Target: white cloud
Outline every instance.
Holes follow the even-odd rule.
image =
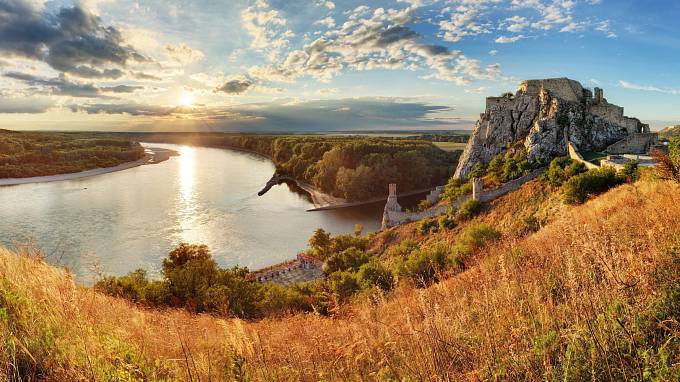
[[[256,5],[247,8],[241,12],[241,19],[243,27],[253,38],[250,45],[251,48],[268,51],[268,59],[273,60],[277,58],[282,48],[289,44],[289,38],[293,37],[294,33],[286,28],[287,21],[281,16],[277,10],[270,9],[268,3],[263,0],[257,0]]]
[[[519,35],[515,36],[500,36],[494,40],[496,41],[494,42],[501,44],[514,43],[522,39],[527,38],[523,35]]]
[[[506,19],[509,24],[510,25],[506,28],[508,32],[516,33],[520,32],[524,29],[530,26],[530,22],[526,17],[518,16],[514,16]]]
[[[610,25],[610,21],[608,20],[604,20],[606,21],[599,22],[596,27],[595,29],[598,31],[603,33],[608,38],[618,38],[617,34],[612,31]]]
[[[498,54],[498,50],[491,50],[487,53],[492,56],[496,56]]]
[[[680,95],[680,89],[665,88],[661,88],[656,86],[650,85],[642,85],[629,82],[623,80],[619,80],[620,87],[627,89],[635,90],[661,93],[675,95]]]
[[[328,16],[324,18],[316,21],[315,23],[314,21],[314,25],[319,25],[324,26],[328,28],[332,28],[335,27],[335,21],[333,17],[329,16]]]
[[[184,43],[174,45],[165,45],[165,49],[166,53],[170,59],[175,61],[181,64],[186,65],[194,62],[203,60],[205,56],[203,52],[197,49],[194,49]]]

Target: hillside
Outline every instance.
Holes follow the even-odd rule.
[[[149,310],[75,285],[67,271],[49,266],[27,253],[20,255],[0,249],[0,331],[3,345],[0,362],[7,377],[52,380],[254,380],[258,381],[357,380],[636,380],[665,381],[680,378],[680,255],[677,249],[680,244],[680,190],[677,184],[658,181],[642,181],[618,187],[578,207],[564,207],[536,181],[499,200],[467,225],[492,222],[503,234],[501,241],[477,249],[463,271],[425,290],[402,286],[387,297],[366,293],[331,317],[306,314],[252,321],[218,318],[172,310]],[[408,237],[425,246],[459,238],[466,225],[445,234],[419,235],[412,224],[375,238],[372,245],[392,245]],[[512,222],[531,213],[544,225],[536,234],[522,234]]]
[[[128,162],[139,160],[145,155],[144,148],[137,142],[103,133],[66,133],[44,132],[22,132],[6,130],[0,130],[0,178],[21,178],[72,173],[98,168],[113,167]]]
[[[673,126],[669,126],[659,131],[659,137],[663,139],[671,139],[671,138],[680,136],[680,125],[675,125]]]

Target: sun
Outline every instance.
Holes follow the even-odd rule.
[[[190,92],[186,90],[183,90],[180,96],[179,102],[181,106],[189,107],[193,105],[194,101],[194,95]]]

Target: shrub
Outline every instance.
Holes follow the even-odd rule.
[[[394,279],[392,272],[379,262],[375,260],[373,260],[361,266],[357,274],[359,281],[364,288],[377,287],[385,291],[393,289]]]
[[[447,252],[442,246],[437,246],[436,248],[428,250],[423,250],[419,249],[412,252],[409,256],[398,263],[397,267],[399,275],[408,279],[415,283],[416,286],[423,287],[430,285],[431,283],[439,281],[441,273],[445,271],[450,266],[450,261]]]
[[[544,172],[543,178],[548,184],[555,186],[560,186],[567,180],[576,175],[587,171],[584,163],[565,157],[557,157],[551,161],[548,171]]]
[[[501,233],[489,225],[485,223],[481,223],[476,225],[468,227],[463,234],[463,241],[468,244],[476,248],[480,248],[491,242],[499,240],[501,237]]]
[[[465,219],[469,219],[477,215],[481,210],[481,203],[474,199],[470,199],[462,203],[458,211],[459,216]]]
[[[453,216],[449,215],[444,215],[439,218],[438,223],[440,231],[441,230],[450,230],[454,228],[455,228],[456,224],[455,218]]]
[[[353,295],[361,289],[358,279],[354,273],[343,271],[332,273],[330,278],[330,282],[331,288],[336,296],[341,300],[345,300]]]
[[[464,182],[457,178],[450,178],[442,193],[442,198],[447,201],[452,202],[464,196],[472,193],[472,181]]]
[[[386,254],[390,257],[399,257],[403,258],[411,254],[415,250],[419,248],[419,244],[412,240],[406,239],[408,240],[404,240],[397,245],[391,247]]]
[[[639,161],[631,161],[624,164],[624,168],[620,170],[620,175],[628,182],[633,182],[637,181],[640,177]]]
[[[352,247],[337,253],[335,253],[328,257],[323,266],[324,273],[329,274],[340,271],[356,271],[364,264],[370,260],[370,256],[361,250]]]
[[[625,182],[624,178],[618,175],[614,169],[609,167],[599,169],[591,170],[584,173],[574,176],[564,183],[563,189],[564,201],[568,204],[580,204],[584,202],[591,196],[599,194]]]
[[[435,232],[436,232],[438,228],[438,224],[437,221],[431,218],[425,218],[420,221],[418,228],[419,233],[422,235],[427,235],[431,230]]]

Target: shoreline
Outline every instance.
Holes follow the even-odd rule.
[[[0,179],[0,187],[5,186],[10,186],[37,183],[44,183],[80,179],[125,170],[143,165],[160,163],[168,159],[172,156],[177,155],[174,151],[166,149],[149,147],[145,147],[146,155],[140,159],[135,161],[123,163],[114,167],[97,168],[74,173],[59,174],[24,178],[8,178]]]

